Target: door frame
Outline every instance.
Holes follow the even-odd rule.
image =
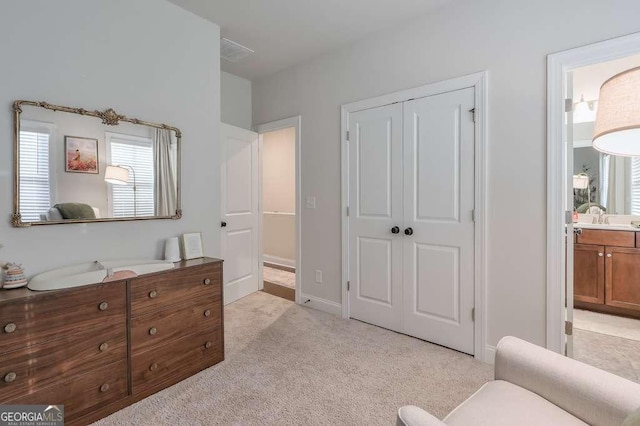
[[[464,76],[437,82],[368,99],[341,105],[341,202],[342,252],[342,317],[348,319],[350,314],[347,284],[349,273],[349,220],[348,216],[349,184],[349,166],[347,132],[349,128],[349,113],[363,110],[467,88],[475,88],[475,143],[474,148],[475,160],[475,191],[474,280],[475,319],[474,324],[474,357],[485,362],[493,362],[495,348],[486,344],[487,333],[486,318],[487,311],[486,294],[486,208],[488,119],[488,70]]]
[[[567,157],[563,148],[566,137],[566,128],[564,124],[566,83],[565,73],[577,68],[612,60],[640,53],[640,32],[548,55],[547,62],[547,249],[546,292],[547,296],[546,329],[546,345],[548,349],[562,354],[565,344],[564,301],[566,296],[564,287],[565,261],[565,240],[564,229],[566,222],[564,210],[564,180],[567,173],[566,164]]]
[[[259,239],[260,249],[259,258],[260,264],[259,271],[259,288],[263,289],[264,284],[263,277],[263,267],[264,259],[263,257],[262,240],[263,216],[264,212],[262,198],[262,172],[263,150],[263,133],[279,130],[292,127],[295,128],[295,239],[296,250],[295,259],[295,303],[300,304],[303,302],[301,272],[302,268],[301,257],[301,220],[302,208],[301,185],[301,115],[296,116],[257,125],[253,126],[253,131],[258,133],[259,179],[259,223],[260,235]]]

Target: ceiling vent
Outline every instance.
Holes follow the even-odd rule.
[[[254,53],[254,51],[240,44],[225,38],[220,39],[220,57],[230,62],[237,62],[242,59]]]

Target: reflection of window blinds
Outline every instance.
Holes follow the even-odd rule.
[[[135,171],[136,187],[136,203],[135,208],[136,216],[155,216],[154,185],[153,152],[151,139],[142,141],[138,137],[129,139],[124,135],[110,137],[110,152],[112,165],[130,166]],[[129,169],[129,181],[127,185],[111,185],[111,200],[114,217],[134,217],[134,202],[133,183],[134,173]]]
[[[632,163],[631,168],[631,215],[640,215],[640,157],[632,157],[631,162]]]
[[[49,134],[22,130],[20,133],[20,149],[19,172],[20,211],[22,221],[26,221],[31,222],[40,220],[40,214],[44,214],[51,206],[49,163]]]

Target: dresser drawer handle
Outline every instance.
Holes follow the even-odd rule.
[[[14,372],[9,372],[4,376],[4,380],[6,383],[10,383],[16,380],[17,374]]]
[[[104,384],[100,387],[100,391],[103,392],[105,392],[109,390],[109,384],[106,383]]]
[[[154,290],[149,293],[149,298],[151,298],[152,299],[157,297],[157,291]]]
[[[153,372],[153,371],[157,370],[158,366],[157,363],[153,363],[149,366],[149,370]]]
[[[99,346],[99,350],[101,351],[105,351],[109,347],[108,343],[105,342],[103,343]]]
[[[210,341],[207,341],[204,346],[205,346],[206,350],[207,349],[211,348],[212,344]]]
[[[152,335],[156,335],[157,333],[157,328],[155,327],[153,327],[149,329],[149,334]]]
[[[211,315],[211,311],[208,309],[204,311],[204,315],[205,317],[209,317]]]
[[[99,307],[100,312],[101,311],[103,311],[107,310],[108,306],[108,303],[106,302],[101,302],[98,307]]]
[[[204,279],[203,283],[206,285],[208,285],[212,282],[211,281],[209,278],[205,278],[207,279]]]
[[[15,323],[10,323],[6,325],[5,325],[4,329],[5,333],[12,333],[15,331],[17,327],[16,327]]]

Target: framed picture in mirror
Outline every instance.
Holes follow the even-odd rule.
[[[98,174],[98,140],[90,138],[70,136],[65,136],[65,172]]]

